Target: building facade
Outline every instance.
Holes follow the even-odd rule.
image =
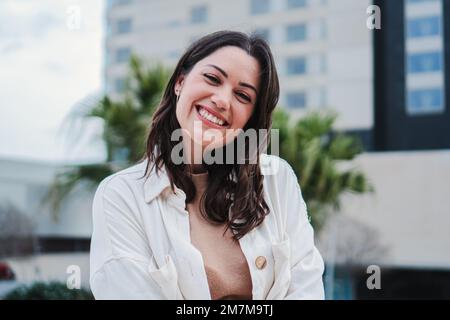
[[[450,112],[449,103],[450,83],[449,79],[450,71],[450,2],[443,0],[408,0],[398,1],[378,0],[374,2],[381,7],[382,15],[382,30],[375,32],[374,40],[375,92],[375,150],[413,150],[444,149],[450,147]]]

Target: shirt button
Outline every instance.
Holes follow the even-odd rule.
[[[257,268],[261,270],[262,269],[266,266],[267,262],[266,258],[263,256],[258,256],[255,261],[255,264]]]

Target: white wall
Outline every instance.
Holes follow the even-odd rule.
[[[91,224],[91,206],[94,190],[89,188],[85,185],[80,185],[71,193],[63,204],[59,213],[59,220],[54,220],[48,205],[40,206],[41,197],[46,191],[53,179],[56,172],[62,168],[61,164],[28,160],[8,159],[0,159],[0,203],[5,206],[9,202],[22,213],[28,215],[35,224],[35,233],[39,236],[53,236],[90,238],[92,228]]]
[[[342,214],[362,223],[378,232],[380,245],[386,246],[389,252],[386,256],[381,258],[384,264],[444,268],[450,268],[450,157],[450,149],[441,151],[368,153],[359,156],[353,164],[367,174],[376,189],[375,193],[362,196],[358,195],[346,195],[343,199]]]

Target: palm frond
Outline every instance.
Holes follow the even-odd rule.
[[[70,133],[71,143],[76,143],[80,138],[84,129],[82,125],[73,126],[74,123],[82,123],[94,118],[101,119],[103,126],[102,139],[105,143],[107,154],[106,163],[79,165],[64,168],[62,172],[56,175],[44,199],[43,204],[49,203],[52,211],[52,216],[57,219],[63,200],[70,194],[77,184],[83,181],[88,182],[94,188],[99,182],[112,173],[140,160],[145,150],[145,139],[147,128],[150,122],[152,114],[161,97],[164,87],[168,80],[169,72],[160,63],[151,68],[146,67],[141,59],[132,55],[129,65],[129,74],[125,91],[122,98],[113,100],[110,96],[98,97],[84,101],[76,105],[66,119],[63,127],[66,132]]]
[[[363,173],[354,169],[343,171],[338,169],[338,162],[350,161],[363,151],[362,144],[357,138],[346,134],[333,132],[333,125],[337,117],[336,113],[326,113],[312,112],[290,127],[282,110],[278,110],[273,127],[279,126],[286,134],[281,141],[280,151],[282,156],[290,163],[299,180],[303,196],[308,207],[308,211],[311,217],[311,222],[317,230],[322,227],[331,211],[340,209],[340,196],[346,192],[357,193],[374,192],[373,188]]]

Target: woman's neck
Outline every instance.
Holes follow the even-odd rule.
[[[186,161],[187,159],[188,172],[195,174],[206,173],[207,171],[203,163],[203,150],[201,145],[196,144],[190,139],[183,137],[184,151],[184,156]]]
[[[189,167],[189,171],[193,174],[197,174],[206,173],[207,171],[203,164],[190,164]]]

